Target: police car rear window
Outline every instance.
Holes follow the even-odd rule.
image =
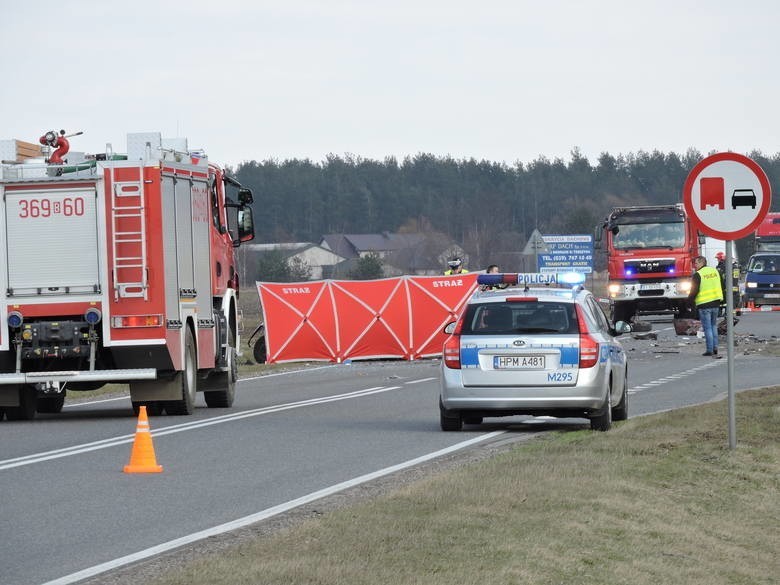
[[[572,302],[538,301],[513,303],[485,303],[468,305],[461,333],[469,335],[487,335],[524,333],[529,334],[567,334],[579,332],[575,306]]]

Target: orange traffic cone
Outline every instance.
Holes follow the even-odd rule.
[[[146,406],[140,406],[136,432],[129,463],[124,468],[124,473],[157,473],[163,471],[163,467],[157,464],[146,410]]]

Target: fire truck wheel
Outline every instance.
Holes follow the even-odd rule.
[[[8,420],[32,420],[35,416],[37,409],[37,391],[35,387],[31,385],[21,385],[19,388],[20,405],[16,407],[6,407],[6,416]]]
[[[210,375],[209,380],[209,386],[218,389],[214,390],[204,391],[204,398],[206,403],[209,408],[227,408],[232,406],[235,398],[235,385],[238,373],[237,360],[237,353],[235,347],[230,346],[228,350],[227,358],[228,362],[228,370],[225,372],[217,372]]]
[[[64,390],[61,392],[53,395],[39,396],[37,402],[37,412],[42,413],[60,413],[64,405],[66,395],[66,391]]]
[[[195,345],[192,333],[188,326],[185,336],[184,361],[184,370],[177,375],[177,379],[181,380],[182,399],[178,400],[165,402],[165,410],[168,415],[191,415],[194,411],[195,398],[197,390],[197,378],[196,355]]]
[[[139,415],[140,407],[146,405],[147,415],[152,416],[159,416],[163,414],[164,407],[164,403],[159,401],[154,401],[138,402],[134,401],[132,404],[133,411],[135,416]]]

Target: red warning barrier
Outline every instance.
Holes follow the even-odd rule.
[[[440,354],[446,335],[441,331],[447,323],[455,319],[476,287],[476,273],[463,275],[426,277],[412,276],[364,281],[339,281],[333,280],[293,283],[275,283],[257,282],[264,321],[268,363],[313,360],[341,362],[347,359],[397,358],[412,360]]]

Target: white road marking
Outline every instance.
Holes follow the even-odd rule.
[[[676,381],[680,379],[694,374],[702,370],[725,363],[725,360],[714,360],[701,365],[679,373],[654,380],[628,389],[629,394],[633,394],[668,383]]]
[[[406,385],[418,384],[419,383],[436,380],[439,378],[434,377],[430,377],[428,378],[424,378],[422,379],[405,382]]]
[[[330,365],[310,368],[306,368],[299,370],[290,371],[286,372],[281,372],[259,376],[252,377],[248,378],[244,378],[237,380],[238,383],[242,382],[261,379],[279,376],[283,375],[287,375],[305,372],[317,371],[317,370],[337,367],[341,364],[332,364]]]
[[[108,402],[123,400],[129,400],[131,396],[127,395],[97,400],[86,401],[68,404],[64,404],[63,408],[70,408],[88,405],[98,404]]]
[[[169,426],[151,432],[152,436],[157,437],[234,421],[283,411],[287,410],[366,396],[401,389],[401,385],[388,387],[374,387],[347,393],[305,400],[233,413],[204,420],[197,420]],[[50,451],[0,461],[0,471],[13,468],[93,451],[132,442],[135,437],[134,433]]]
[[[240,383],[248,381],[257,380],[285,375],[289,375],[304,372],[316,371],[322,369],[337,367],[334,365],[328,365],[314,368],[310,368],[285,372],[281,372],[259,376],[239,379],[235,382]],[[107,402],[123,400],[129,400],[129,395],[110,398],[91,401],[87,401],[64,405],[64,408],[96,404]]]
[[[503,430],[485,434],[456,444],[451,446],[392,466],[348,480],[244,517],[160,544],[47,582],[41,585],[68,585],[169,551],[210,537],[222,534],[247,526],[350,488],[396,472],[488,440],[507,432]]]

